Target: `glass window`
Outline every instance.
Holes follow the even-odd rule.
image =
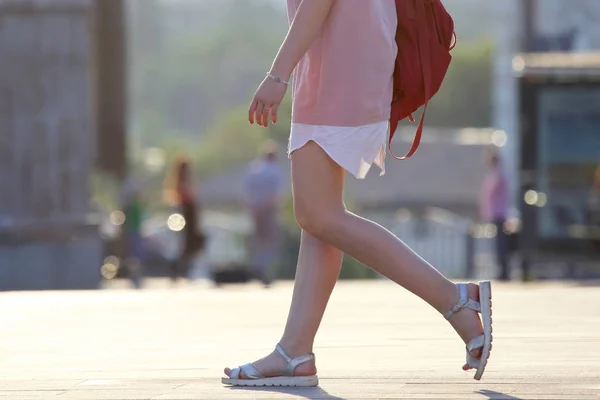
[[[545,194],[545,204],[539,204],[540,208],[538,215],[538,232],[541,238],[564,238],[582,235],[582,229],[591,225],[600,225],[600,219],[594,215],[600,215],[600,173],[596,184],[594,184],[595,172],[600,164],[600,88],[570,87],[541,88],[538,106],[538,151],[539,191]]]

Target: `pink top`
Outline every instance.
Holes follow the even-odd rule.
[[[333,5],[323,29],[299,63],[294,73],[293,92],[293,114],[292,119],[293,123],[354,127],[389,120],[393,85],[393,71],[397,50],[395,38],[397,24],[395,0],[336,0]],[[292,21],[302,0],[287,0],[289,20]]]
[[[508,212],[508,203],[509,199],[508,190],[508,184],[507,179],[500,166],[493,168],[483,181],[481,196],[481,217],[486,222],[493,222],[497,219],[506,219]]]

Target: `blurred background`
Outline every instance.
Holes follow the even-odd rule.
[[[140,288],[154,278],[213,281],[216,285],[258,279],[267,286],[277,279],[293,279],[300,233],[294,222],[286,151],[291,100],[287,95],[279,124],[262,130],[247,124],[247,106],[287,31],[285,0],[0,0],[0,290],[104,288],[120,283]],[[386,175],[380,178],[373,171],[365,181],[348,180],[346,197],[349,209],[385,225],[451,278],[548,279],[587,279],[600,277],[600,60],[600,0],[445,0],[455,19],[458,39],[454,59],[443,86],[430,105],[423,142],[415,158],[401,163],[388,157]],[[376,279],[380,277],[348,257],[341,272],[344,279]],[[397,154],[408,148],[416,126],[402,124],[393,145]],[[268,193],[274,211],[265,217],[252,211],[257,195]],[[504,195],[489,186],[500,179],[507,186]],[[502,208],[491,217],[484,212],[492,205]]]

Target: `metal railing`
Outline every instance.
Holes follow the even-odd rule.
[[[417,214],[408,210],[399,210],[394,219],[385,221],[384,225],[400,238],[418,254],[433,265],[446,276],[453,278],[475,278],[492,277],[496,269],[495,249],[494,245],[495,227],[486,225],[477,225],[470,220],[448,211],[436,208],[429,208],[423,213]]]

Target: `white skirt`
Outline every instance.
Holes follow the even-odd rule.
[[[385,169],[386,146],[389,129],[389,120],[356,127],[328,126],[292,123],[288,149],[288,157],[294,151],[302,147],[310,141],[314,141],[340,166],[359,179],[364,179],[374,162],[381,170],[380,176],[384,175]]]

